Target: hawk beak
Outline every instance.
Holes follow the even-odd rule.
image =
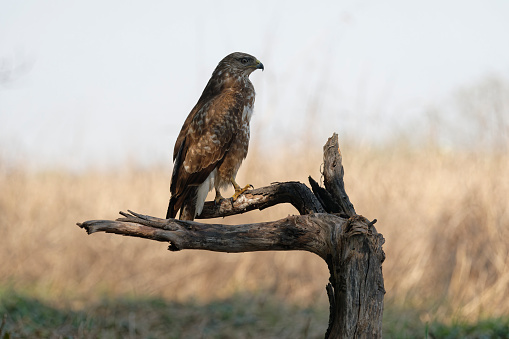
[[[256,60],[256,69],[261,69],[263,72],[264,68],[264,65],[258,60]]]

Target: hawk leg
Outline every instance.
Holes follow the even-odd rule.
[[[241,188],[235,181],[233,177],[232,176],[231,181],[232,185],[234,186],[235,192],[232,197],[232,201],[236,201],[240,195],[246,192],[247,190],[255,188],[250,184],[247,185],[243,188]]]
[[[222,199],[224,199],[221,194],[219,190],[216,187],[216,193],[214,201],[215,205],[218,205]]]

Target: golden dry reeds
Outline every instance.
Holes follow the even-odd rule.
[[[108,295],[159,296],[177,301],[222,299],[239,292],[250,291],[276,296],[298,304],[327,304],[325,288],[329,274],[325,263],[313,254],[301,252],[278,252],[231,254],[196,251],[168,252],[166,244],[108,234],[87,235],[76,223],[92,219],[115,219],[119,210],[129,210],[162,217],[167,207],[169,168],[138,169],[129,167],[118,171],[73,174],[62,170],[34,172],[19,168],[0,170],[0,286],[31,290],[40,295],[69,299],[77,304]],[[481,316],[509,315],[509,179],[509,155],[446,153],[426,150],[371,150],[342,147],[346,188],[358,212],[371,219],[378,218],[376,226],[386,239],[384,247],[387,258],[383,266],[387,302],[419,308],[423,317],[446,319],[458,316],[473,320]],[[257,188],[278,181],[300,180],[306,183],[309,174],[318,179],[322,153],[319,147],[299,157],[283,154],[269,157],[253,149],[241,169],[238,179],[239,184],[251,183]],[[289,206],[280,206],[268,210],[212,221],[226,223],[239,223],[277,219],[296,212]]]

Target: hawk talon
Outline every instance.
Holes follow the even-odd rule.
[[[245,188],[240,188],[240,186],[237,188],[235,188],[235,192],[231,198],[233,203],[235,201],[236,201],[240,195],[241,195],[250,189],[254,189],[254,186],[250,184],[249,184],[244,187]]]
[[[216,195],[214,199],[214,203],[216,207],[217,206],[221,204],[221,200],[223,200],[224,199],[222,195],[216,191]]]

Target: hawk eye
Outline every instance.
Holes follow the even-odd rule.
[[[242,64],[247,64],[249,60],[248,58],[243,58],[240,60]]]

